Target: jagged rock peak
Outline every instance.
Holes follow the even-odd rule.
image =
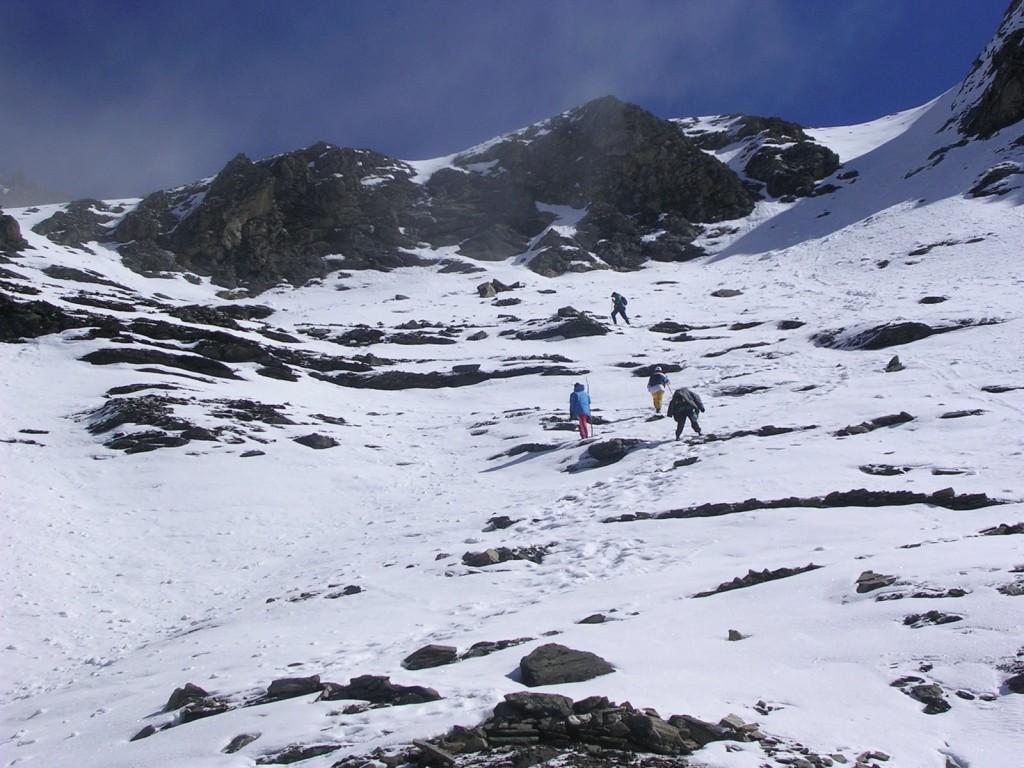
[[[710,222],[740,217],[752,211],[753,198],[726,166],[703,152],[669,120],[664,120],[638,106],[605,95],[519,132],[506,135],[460,155],[454,163],[461,167],[486,167],[488,174],[506,173],[515,184],[524,186],[535,199],[549,204],[582,207],[589,204],[608,205],[649,225],[664,213],[694,222]]]
[[[961,87],[953,106],[954,117],[962,134],[973,137],[987,138],[999,131],[1024,119],[1024,0],[1013,0],[996,35],[976,62],[972,71]]]

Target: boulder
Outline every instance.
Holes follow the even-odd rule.
[[[238,734],[226,745],[222,751],[225,754],[233,754],[237,752],[260,737],[261,733],[247,734]]]
[[[940,686],[936,684],[922,684],[911,686],[903,691],[910,697],[926,705],[923,711],[927,714],[940,714],[949,710],[951,706],[945,698]]]
[[[334,438],[316,433],[294,438],[294,442],[317,450],[321,450],[335,447],[340,444]]]
[[[29,247],[29,245],[22,235],[19,225],[16,219],[10,215],[4,214],[0,210],[0,252],[5,253],[15,253]]]
[[[282,678],[272,681],[266,692],[266,698],[274,700],[291,698],[318,692],[323,689],[319,674],[305,677]]]
[[[204,689],[192,683],[187,683],[182,687],[174,690],[164,707],[164,712],[170,712],[180,708],[191,702],[205,698],[209,695]]]
[[[856,582],[856,592],[862,594],[876,590],[893,584],[897,581],[897,576],[879,574],[869,570],[861,573]]]
[[[566,339],[605,335],[610,332],[608,328],[596,320],[588,316],[581,314],[560,322],[553,322],[540,329],[531,331],[521,331],[515,334],[515,338],[522,340],[544,340],[562,337]]]
[[[458,660],[458,650],[453,646],[430,644],[419,649],[408,656],[402,662],[402,667],[408,670],[414,670],[437,667],[453,663]]]
[[[520,671],[523,683],[530,687],[585,681],[614,672],[614,667],[605,660],[591,652],[575,650],[559,644],[552,643],[538,647],[520,661]]]

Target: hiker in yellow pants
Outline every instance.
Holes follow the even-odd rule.
[[[670,380],[664,375],[660,366],[656,366],[652,375],[648,378],[647,387],[648,391],[651,395],[655,411],[660,414],[661,411],[664,394],[670,387]]]

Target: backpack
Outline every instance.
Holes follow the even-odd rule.
[[[671,418],[675,416],[676,412],[681,405],[683,399],[680,392],[677,390],[671,399],[667,409],[667,416]]]
[[[624,296],[620,295],[619,297],[619,301],[624,308],[628,303],[628,299]]]

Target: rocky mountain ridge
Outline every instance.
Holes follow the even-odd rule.
[[[810,137],[803,127],[781,119],[736,115],[705,119],[666,120],[609,96],[468,150],[440,163],[408,163],[368,150],[342,148],[323,143],[255,162],[240,154],[211,179],[149,195],[130,209],[97,201],[77,201],[37,226],[36,231],[59,243],[81,247],[91,240],[114,243],[128,267],[145,275],[184,273],[210,278],[216,285],[259,293],[283,281],[297,287],[339,268],[385,270],[400,266],[484,262],[515,258],[539,274],[550,276],[596,269],[636,270],[649,261],[685,261],[708,253],[696,240],[712,224],[748,217],[760,199],[794,203],[798,198],[835,193],[845,179],[837,153]],[[1024,114],[1024,30],[1020,2],[1013,2],[998,33],[962,86],[946,123],[964,137],[985,138],[1018,122]]]

